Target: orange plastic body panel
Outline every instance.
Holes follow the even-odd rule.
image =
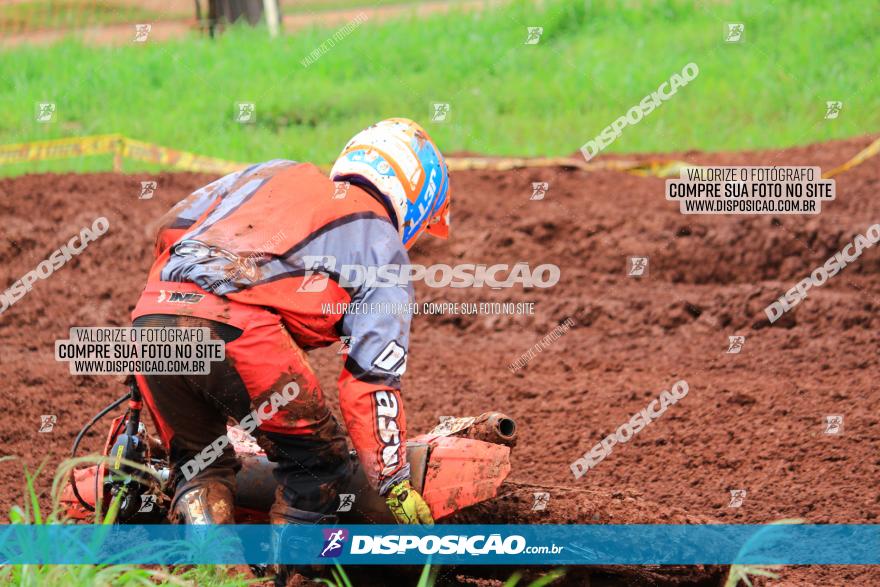
[[[106,464],[102,464],[74,470],[74,481],[81,497],[91,505],[100,504],[104,508],[104,482],[106,471]],[[67,514],[74,519],[85,519],[93,514],[86,510],[79,502],[74,494],[71,486],[67,483],[61,495],[61,503],[68,504]],[[114,419],[111,423],[102,454],[107,457],[116,440],[121,424],[125,417],[123,414]]]
[[[76,469],[74,471],[74,479],[77,485],[77,489],[84,500],[91,505],[94,505],[96,501],[96,479],[98,479],[98,466],[89,466],[91,467]],[[70,518],[82,520],[87,518],[93,514],[88,511],[79,503],[74,494],[71,485],[67,484],[64,489],[61,496],[60,502],[67,505],[67,514]]]
[[[503,445],[465,438],[440,436],[431,438],[418,437],[413,440],[428,441],[431,447],[422,495],[428,504],[434,517],[439,519],[464,508],[496,497],[498,489],[510,472],[510,448]]]

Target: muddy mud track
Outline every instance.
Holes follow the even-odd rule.
[[[428,430],[440,415],[474,415],[493,408],[511,414],[520,425],[520,441],[513,454],[512,483],[552,485],[547,511],[533,513],[524,490],[482,507],[501,521],[510,510],[526,522],[669,523],[682,519],[755,524],[789,517],[828,523],[876,523],[880,507],[880,386],[876,385],[880,316],[880,249],[871,249],[770,327],[762,309],[880,218],[880,159],[873,159],[838,177],[837,201],[825,204],[820,216],[684,216],[663,197],[663,180],[610,172],[588,173],[570,170],[476,171],[453,174],[453,238],[446,242],[426,238],[411,252],[414,263],[554,263],[562,269],[559,285],[548,289],[434,289],[417,284],[420,302],[534,302],[534,316],[455,315],[417,317],[404,392],[410,429]],[[72,326],[126,325],[150,263],[149,223],[188,192],[212,179],[206,175],[32,175],[0,181],[0,286],[9,286],[100,215],[110,219],[110,232],[0,316],[0,446],[4,455],[19,455],[22,460],[0,464],[0,512],[22,501],[22,461],[32,467],[45,459],[52,470],[67,455],[76,432],[89,417],[125,390],[109,377],[73,377],[53,359],[54,342]],[[680,378],[689,381],[690,394],[577,481],[568,465]],[[870,141],[869,137],[782,151],[728,154],[683,153],[670,156],[703,163],[837,166]],[[880,584],[880,571],[865,567],[788,568],[779,584]],[[515,373],[506,368],[569,317],[575,325]],[[311,354],[331,402],[339,367],[334,349]],[[626,257],[649,256],[649,275],[639,280],[625,276]],[[828,414],[845,415],[844,434],[824,435],[823,421]],[[159,187],[153,200],[138,200],[141,180],[156,179]],[[551,183],[544,200],[530,200],[532,181]],[[747,337],[741,354],[726,354],[730,335]],[[59,417],[52,433],[38,433],[42,413]],[[731,489],[747,490],[742,507],[728,507]],[[94,449],[101,441],[93,434],[87,442]]]

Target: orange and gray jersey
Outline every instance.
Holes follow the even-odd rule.
[[[409,265],[408,254],[384,204],[359,186],[333,183],[313,165],[276,159],[225,177],[196,191],[164,216],[156,242],[157,257],[149,276],[148,291],[172,291],[175,283],[194,284],[215,303],[201,303],[201,298],[145,295],[150,301],[141,303],[135,313],[179,313],[225,322],[235,313],[217,309],[224,304],[243,304],[277,313],[297,344],[304,349],[327,346],[341,339],[349,346],[339,383],[340,405],[350,436],[372,483],[382,492],[399,479],[409,476],[404,453],[405,419],[399,389],[407,358],[413,289],[407,279],[377,282],[375,276],[390,267],[396,274]]]

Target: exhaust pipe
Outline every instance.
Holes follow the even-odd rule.
[[[487,412],[477,417],[473,424],[468,430],[467,436],[474,439],[514,447],[517,440],[517,427],[515,421],[508,416],[500,412]]]

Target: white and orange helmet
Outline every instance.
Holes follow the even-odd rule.
[[[356,184],[366,182],[375,188],[390,203],[404,245],[409,248],[423,231],[445,239],[448,235],[449,223],[449,176],[445,159],[425,130],[411,119],[393,118],[378,122],[357,134],[347,144],[331,169],[330,176],[333,181],[349,181]]]

